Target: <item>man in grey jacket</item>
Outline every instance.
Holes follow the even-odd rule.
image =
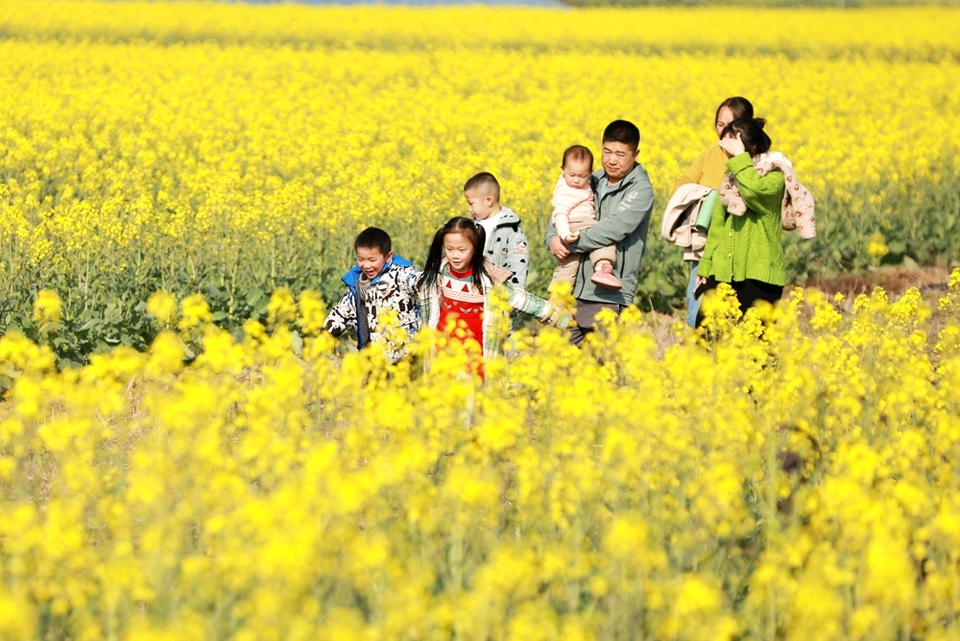
[[[597,223],[581,233],[580,237],[567,245],[557,236],[553,225],[548,225],[546,239],[550,252],[560,260],[572,253],[586,254],[595,249],[614,244],[618,250],[614,273],[622,282],[621,290],[610,290],[592,283],[593,267],[589,260],[581,260],[573,291],[578,304],[570,337],[571,342],[579,346],[587,334],[595,329],[595,316],[603,309],[610,309],[618,314],[624,307],[633,303],[638,281],[641,262],[645,250],[650,217],[654,202],[652,186],[647,173],[637,161],[640,133],[633,123],[623,120],[616,120],[608,125],[603,133],[601,169],[592,175],[591,184],[594,194]]]

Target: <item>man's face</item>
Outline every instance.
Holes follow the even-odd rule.
[[[617,142],[603,141],[601,161],[609,183],[616,183],[623,179],[634,168],[638,154],[638,150],[631,150],[629,146],[624,143]]]

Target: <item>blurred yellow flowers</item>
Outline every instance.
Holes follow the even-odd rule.
[[[710,342],[685,329],[657,357],[650,327],[635,307],[607,320],[579,351],[555,328],[513,336],[511,357],[491,360],[482,389],[463,374],[467,357],[422,331],[412,352],[437,355],[425,371],[417,359],[391,365],[374,349],[339,357],[329,336],[306,333],[299,356],[291,343],[291,328],[309,326],[319,307],[315,295],[278,292],[269,328],[251,319],[241,340],[209,323],[202,296],[178,302],[165,292],[150,298],[151,313],[168,324],[198,332],[203,351],[189,364],[179,335],[163,330],[146,355],[124,348],[94,357],[86,368],[56,371],[49,353],[13,333],[0,338],[0,369],[14,380],[0,411],[0,630],[8,638],[51,636],[92,639],[177,637],[188,628],[208,638],[342,638],[346,630],[379,639],[624,638],[695,639],[784,638],[952,638],[960,632],[956,587],[960,581],[960,469],[954,459],[960,445],[960,340],[945,328],[936,340],[926,305],[916,290],[893,302],[881,291],[857,298],[851,315],[817,292],[797,290],[776,309],[752,310],[738,321],[722,303],[711,305]],[[948,315],[960,302],[960,270],[940,303]]]

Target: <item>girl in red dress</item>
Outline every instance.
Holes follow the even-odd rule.
[[[478,356],[477,372],[482,378],[482,359],[498,353],[503,338],[497,326],[490,303],[490,291],[495,287],[505,287],[509,307],[536,317],[542,322],[564,328],[571,318],[557,306],[508,283],[511,273],[495,266],[484,258],[482,252],[485,241],[484,229],[469,218],[455,217],[437,232],[432,242],[425,267],[418,283],[422,317],[424,326],[439,330],[462,342]]]

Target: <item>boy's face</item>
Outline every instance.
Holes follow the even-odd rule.
[[[633,150],[625,143],[609,141],[604,141],[602,145],[602,165],[607,174],[608,183],[617,183],[633,170],[638,154],[638,150]]]
[[[379,248],[371,247],[358,247],[356,250],[357,264],[360,269],[367,278],[371,279],[377,276],[383,268],[387,261],[391,259],[393,255],[392,251],[385,256],[382,254]]]
[[[499,203],[495,201],[492,195],[482,195],[476,190],[472,189],[464,192],[464,196],[468,204],[472,218],[476,220],[485,220],[499,211]]]
[[[589,185],[589,181],[592,170],[592,165],[589,160],[585,159],[579,160],[569,160],[563,168],[563,177],[567,185],[572,188],[581,189]]]

